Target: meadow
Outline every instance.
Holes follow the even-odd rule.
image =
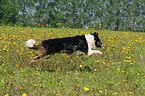
[[[99,30],[87,29],[89,30],[81,29],[59,28],[38,28],[13,26],[0,26],[0,72],[0,96],[145,96],[145,33],[141,32],[123,32],[119,31]],[[97,31],[101,40],[104,45],[100,50],[104,55],[95,54],[89,57],[83,56],[84,55],[76,56],[70,56],[66,54],[55,54],[53,57],[39,61],[31,65],[28,64],[28,60],[34,56],[37,52],[29,49],[25,46],[25,42],[29,39],[36,39],[36,45],[45,39],[62,37],[79,35],[80,34],[92,33]]]

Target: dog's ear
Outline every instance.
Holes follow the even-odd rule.
[[[96,33],[97,32],[92,33],[96,36],[98,36],[98,32]]]

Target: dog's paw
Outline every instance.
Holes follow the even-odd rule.
[[[101,52],[98,54],[103,55],[103,53]]]

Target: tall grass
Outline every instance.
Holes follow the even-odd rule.
[[[31,38],[36,40],[36,44],[38,44],[45,39],[62,37],[79,35],[80,34],[92,33],[97,30],[69,29],[68,27],[67,29],[63,28],[38,28],[20,27],[16,26],[12,27],[8,26],[0,26],[0,36],[1,44],[0,52],[1,50],[0,59],[0,96],[7,96],[21,95],[25,96],[27,95],[38,96],[56,96],[54,95],[61,96],[63,95],[68,96],[92,96],[90,95],[99,96],[105,96],[103,95],[111,96],[115,95],[124,96],[145,96],[145,37],[145,33],[125,32],[102,30],[97,31],[101,40],[104,45],[103,49],[97,49],[103,52],[103,56],[96,54],[89,57],[81,56],[69,56],[65,54],[56,54],[51,58],[42,60],[35,63],[30,66],[29,67],[28,60],[38,53],[36,51],[28,49],[25,45],[26,41]]]

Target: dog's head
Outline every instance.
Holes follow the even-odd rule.
[[[95,42],[95,46],[100,48],[104,46],[103,45],[101,42],[100,38],[98,36],[98,32],[96,33],[95,31],[93,34]]]

